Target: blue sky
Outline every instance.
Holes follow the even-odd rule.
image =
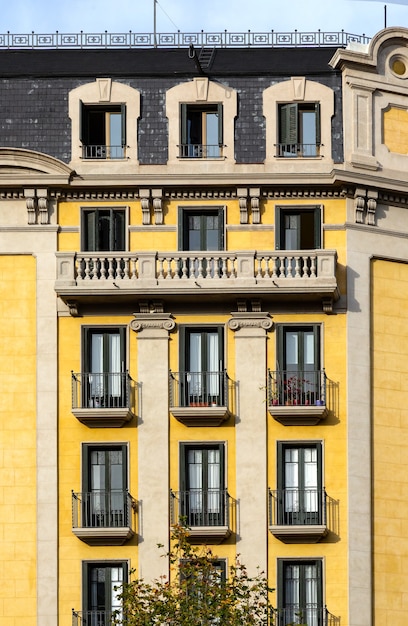
[[[367,0],[285,0],[222,0],[159,0],[156,6],[157,22],[157,32],[196,32],[202,30],[209,32],[218,32],[224,30],[231,32],[242,32],[249,29],[255,32],[275,31],[280,32],[293,31],[308,32],[318,30],[333,32],[344,30],[349,33],[372,36],[384,27],[384,2]],[[116,32],[153,32],[153,0],[73,0],[15,0],[3,4],[0,32],[25,33],[78,32],[96,33],[101,31]],[[387,4],[387,26],[408,26],[408,0],[396,0]]]

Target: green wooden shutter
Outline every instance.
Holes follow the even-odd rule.
[[[79,139],[83,145],[86,145],[88,141],[88,120],[87,109],[83,102],[80,99],[79,104]]]
[[[316,207],[314,210],[314,234],[315,246],[314,244],[315,249],[320,249],[321,247],[321,211],[320,207]]]
[[[280,250],[282,245],[281,239],[282,227],[281,229],[282,215],[282,209],[278,207],[276,207],[275,212],[275,226],[274,230],[275,242],[275,250]]]
[[[121,104],[121,145],[123,149],[127,144],[126,137],[126,106],[125,104]]]
[[[224,219],[224,209],[219,207],[218,212],[218,217],[219,239],[219,250],[224,250]]]
[[[218,122],[218,144],[220,148],[224,145],[223,132],[223,106],[220,102],[217,106]]]
[[[280,129],[280,136],[279,143],[284,144],[294,144],[298,143],[298,107],[297,103],[289,103],[284,105],[280,105],[280,117],[279,121]]]
[[[316,145],[320,145],[321,141],[321,135],[320,114],[320,103],[316,103],[315,106],[316,126]]]
[[[180,106],[180,140],[182,145],[186,145],[188,143],[188,139],[187,116],[187,104],[183,103]],[[182,151],[181,154],[185,154]]]

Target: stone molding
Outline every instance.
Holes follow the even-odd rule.
[[[155,313],[139,313],[135,315],[135,319],[130,322],[130,328],[135,332],[140,332],[146,329],[153,329],[164,330],[168,332],[172,332],[176,326],[175,322],[171,314]]]
[[[233,331],[237,331],[243,328],[257,328],[269,331],[273,329],[274,324],[268,312],[231,312],[232,318],[227,323],[229,329]]]

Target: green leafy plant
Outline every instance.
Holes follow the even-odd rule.
[[[170,576],[160,578],[152,582],[136,578],[123,585],[120,592],[122,608],[114,618],[114,623],[129,626],[211,626],[215,625],[242,626],[270,626],[272,622],[272,609],[269,598],[271,591],[264,575],[261,571],[255,576],[250,576],[238,557],[230,567],[225,580],[222,579],[217,563],[217,558],[209,548],[192,546],[188,539],[188,529],[179,524],[173,528],[171,540],[172,549],[166,555],[170,564]]]

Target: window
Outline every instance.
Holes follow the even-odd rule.
[[[180,107],[181,122],[180,157],[185,158],[204,158],[209,159],[223,157],[223,104],[186,104],[182,103]]]
[[[181,396],[185,406],[197,405],[206,406],[210,405],[223,406],[225,401],[225,378],[223,354],[223,327],[180,327],[180,368]]]
[[[298,326],[277,326],[277,348],[278,360],[277,364],[278,382],[278,388],[281,404],[314,404],[324,398],[324,376],[320,369],[320,325]]]
[[[283,157],[315,157],[319,155],[320,145],[320,107],[319,103],[291,103],[279,105],[279,129],[278,156]]]
[[[278,560],[278,613],[277,626],[301,623],[310,626],[322,626],[326,623],[323,619],[325,616],[322,599],[322,562],[318,560],[304,560],[294,561]]]
[[[319,249],[321,246],[321,211],[320,207],[302,208],[297,207],[291,208],[286,208],[278,207],[276,211],[275,232],[275,247],[279,250],[308,250]]]
[[[278,519],[276,523],[286,525],[313,525],[322,524],[323,515],[324,497],[322,487],[322,449],[320,443],[291,444],[278,442]]]
[[[82,157],[85,159],[122,159],[125,157],[126,139],[126,105],[86,105],[80,102],[81,109],[80,124],[80,140],[82,144]]]
[[[200,210],[179,209],[179,223],[180,227],[179,234],[179,246],[180,250],[191,251],[213,251],[222,250],[224,245],[223,238],[224,231],[223,214],[223,209],[220,208],[215,210]]]
[[[125,209],[101,208],[82,210],[82,251],[122,251],[126,250],[125,234],[126,216]]]
[[[128,377],[125,368],[125,328],[101,328],[85,327],[83,331],[83,366],[82,370],[83,384],[82,388],[85,395],[83,406],[95,408],[123,408],[128,406]]]
[[[111,446],[98,446],[84,445],[83,449],[82,512],[83,526],[94,528],[117,528],[130,526],[127,491],[127,449],[125,445]]]
[[[127,562],[113,562],[109,563],[85,562],[83,566],[83,623],[92,626],[110,626],[112,623],[112,614],[117,611],[116,618],[120,617],[121,604],[119,599],[120,587],[123,582],[127,581],[128,573]]]
[[[180,453],[180,514],[186,521],[187,526],[193,527],[202,526],[227,526],[227,495],[224,485],[224,444],[191,445],[182,443]]]

